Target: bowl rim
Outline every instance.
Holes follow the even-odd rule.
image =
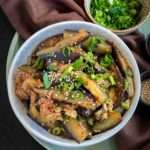
[[[145,16],[143,20],[135,25],[127,29],[121,29],[123,30],[118,29],[114,30],[116,29],[113,29],[105,27],[106,28],[119,35],[125,35],[130,33],[138,29],[147,21],[150,16],[150,10],[147,15],[148,16]],[[91,1],[91,0],[89,0],[91,2],[87,2],[89,1],[87,0],[84,0],[84,6],[86,13],[91,21],[96,24],[102,26],[101,24],[98,24],[91,14],[90,10],[89,6],[90,7],[90,3],[89,5],[87,4],[92,2]]]
[[[35,137],[37,137],[42,140],[48,143],[53,144],[60,146],[69,147],[84,147],[96,144],[97,143],[101,142],[111,137],[122,129],[127,123],[132,116],[135,111],[137,105],[139,100],[140,94],[140,86],[141,88],[140,75],[139,70],[137,64],[133,55],[129,49],[123,41],[116,35],[109,30],[105,28],[95,24],[81,21],[65,21],[63,22],[58,23],[51,25],[50,25],[40,30],[34,34],[27,40],[26,40],[16,54],[12,62],[8,76],[7,84],[9,100],[14,113],[20,122],[28,132],[32,133]],[[25,119],[20,115],[16,107],[13,102],[14,100],[11,88],[12,87],[14,86],[12,82],[13,76],[14,76],[13,71],[16,62],[19,58],[18,56],[21,54],[24,49],[25,49],[26,45],[30,44],[30,42],[44,32],[54,27],[56,28],[61,26],[65,26],[67,24],[77,24],[82,26],[87,25],[91,26],[93,28],[98,28],[108,33],[117,41],[122,45],[123,45],[127,52],[130,56],[133,64],[135,68],[134,68],[136,72],[136,76],[137,82],[136,80],[136,85],[138,84],[135,95],[134,100],[123,121],[122,121],[116,126],[109,130],[102,133],[104,136],[100,138],[98,136],[97,138],[93,140],[93,138],[82,143],[65,143],[61,141],[57,141],[52,138],[45,137],[45,136],[28,124],[27,124]]]

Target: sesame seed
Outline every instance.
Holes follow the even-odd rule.
[[[142,99],[146,104],[150,104],[150,79],[147,79],[143,81],[142,84],[142,90],[141,95]]]

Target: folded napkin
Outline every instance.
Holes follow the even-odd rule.
[[[84,0],[0,0],[0,4],[4,12],[13,26],[23,39],[26,39],[36,31],[45,26],[51,24],[62,21],[69,20],[76,20],[89,21],[84,10],[83,6]],[[119,150],[150,150],[150,116],[148,116],[149,112],[150,108],[144,108],[147,106],[142,106],[142,104],[139,104],[139,108],[135,114],[129,122],[125,127],[120,133],[116,135],[116,142]],[[141,69],[141,71],[150,69],[150,62],[145,60],[148,59],[147,54],[145,50],[145,39],[142,34],[138,32],[133,32],[135,33],[120,37],[125,41],[132,51]]]

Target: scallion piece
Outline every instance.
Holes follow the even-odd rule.
[[[51,80],[50,82],[48,74],[49,73],[45,72],[43,74],[43,81],[44,87],[45,89],[49,89],[51,85]]]
[[[112,54],[107,54],[101,59],[100,64],[101,66],[106,68],[110,67],[113,63],[113,59],[111,55]]]

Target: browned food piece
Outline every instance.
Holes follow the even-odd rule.
[[[121,120],[121,114],[118,112],[110,112],[108,118],[104,120],[100,121],[97,121],[94,126],[93,129],[94,132],[97,133],[101,132],[113,127],[118,124]]]
[[[79,43],[88,37],[89,34],[83,29],[81,29],[81,31],[80,29],[78,33],[77,31],[77,34],[71,37],[66,38],[62,40],[55,44],[55,46],[50,47],[37,52],[36,54],[37,56],[41,55],[48,54],[51,52],[56,52],[61,51],[59,50],[67,46],[71,46],[75,44]]]
[[[24,71],[20,69],[19,69],[16,74],[15,78],[16,90],[16,94],[20,99],[21,100],[28,100],[30,96],[31,89],[36,88],[34,87],[40,88],[38,87],[42,87],[42,81],[41,83],[40,79],[34,79],[33,76],[35,75],[34,72],[31,71],[27,69],[26,72],[24,69]]]
[[[110,87],[109,94],[109,98],[112,99],[112,100],[114,104],[118,102],[119,99],[116,92],[117,91],[116,87],[112,87],[111,89]]]
[[[82,72],[77,72],[77,76],[83,81],[83,86],[95,97],[96,101],[97,104],[100,105],[106,100],[107,96],[98,86],[95,81],[91,80],[88,76],[88,75]]]
[[[20,88],[22,85],[23,81],[29,78],[31,78],[32,74],[18,70],[15,77],[15,82],[16,88],[15,86],[16,89],[15,90],[16,94],[19,98],[21,100],[28,100],[29,97],[28,96],[26,92]]]
[[[126,89],[130,98],[134,96],[134,89],[135,91],[134,86],[133,78],[130,76],[126,75],[126,73],[129,69],[130,71],[130,67],[125,59],[117,49],[115,52],[116,61],[119,66],[120,70],[121,70],[125,77],[126,82],[127,80],[128,88]]]
[[[63,36],[61,35],[56,35],[58,36],[51,37],[44,41],[38,46],[37,51],[42,51],[40,50],[46,49],[50,47],[52,47],[57,43],[63,39]]]
[[[72,118],[77,118],[77,111],[76,111],[74,106],[72,105],[64,104],[63,106],[62,104],[64,114],[67,116],[71,117]]]
[[[53,103],[54,102],[50,100],[45,98],[40,98],[40,99],[37,103],[37,94],[31,91],[29,111],[30,116],[34,119],[41,123],[43,123],[41,124],[47,127],[50,127],[54,125],[56,121],[61,120],[62,120],[61,111],[61,107],[60,107]],[[37,107],[38,105],[39,109],[38,111]]]
[[[49,93],[49,91],[44,89],[38,88],[33,88],[33,91],[41,97],[47,96]]]
[[[83,100],[72,100],[66,97],[64,93],[62,92],[53,91],[51,96],[53,100],[60,102],[62,102],[66,103],[71,104],[82,107],[84,108],[93,110],[96,109],[96,105],[93,100],[88,98],[84,98]]]
[[[116,50],[114,51],[115,55],[116,61],[119,66],[119,67],[123,72],[124,74],[125,72],[129,67],[128,64],[122,55],[119,50]]]
[[[75,36],[77,33],[78,32],[72,31],[66,30],[65,32],[64,30],[63,37],[65,39]]]
[[[39,88],[43,87],[43,85],[40,79],[29,78],[25,80],[22,84],[21,88],[25,91],[27,92],[33,89],[34,88]]]
[[[116,86],[112,88],[111,87],[110,93],[109,91],[110,96],[114,102],[115,103],[117,104],[122,98],[122,96],[124,91],[123,87],[124,89],[124,78],[121,73],[117,65],[115,63],[111,66],[111,70],[115,77],[116,77],[117,83],[116,81]]]
[[[41,98],[39,101],[40,105],[39,103],[40,109],[40,123],[41,121],[44,125],[49,126],[59,120],[62,120],[61,109],[62,108],[53,103],[53,101],[45,98]]]
[[[67,118],[66,120],[65,118],[64,124],[66,128],[68,131],[77,142],[81,142],[83,141],[91,134],[87,127],[84,123],[84,122],[78,120],[73,118]]]
[[[40,79],[29,78],[27,79],[23,82],[21,82],[23,83],[19,85],[21,86],[17,85],[16,86],[16,95],[22,100],[28,99],[32,90],[34,89],[32,88],[39,88],[43,86],[42,81],[41,83]]]
[[[105,54],[113,52],[112,51],[112,47],[109,43],[105,42],[102,42],[101,44],[100,42],[94,50],[95,53],[100,54]]]
[[[32,75],[36,73],[36,70],[32,67],[27,65],[23,65],[19,67],[20,70],[24,72],[32,74]]]
[[[22,84],[23,81],[27,79],[32,77],[33,76],[31,71],[31,73],[29,72],[23,71],[19,69],[18,71],[17,69],[17,72],[15,76],[15,83],[18,85]]]
[[[29,113],[32,118],[38,120],[36,121],[40,121],[40,117],[39,119],[40,115],[39,112],[36,107],[36,103],[35,105],[37,97],[36,93],[35,93],[31,91],[30,100]]]

